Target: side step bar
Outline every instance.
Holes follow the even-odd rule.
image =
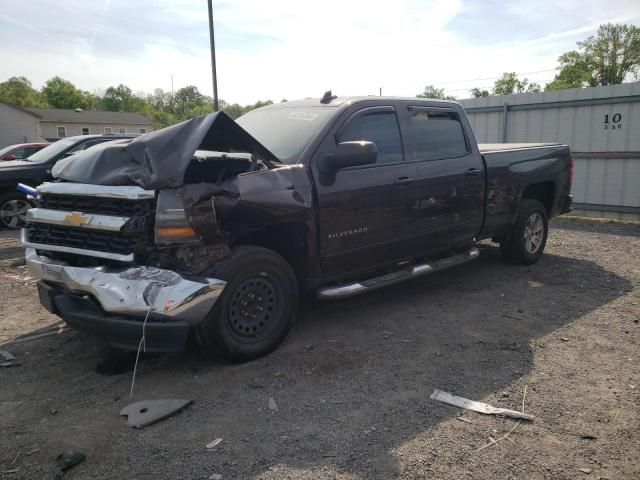
[[[423,275],[464,263],[473,260],[479,256],[479,250],[474,247],[466,252],[429,263],[425,263],[421,264],[377,277],[358,282],[336,286],[320,288],[317,292],[317,298],[321,300],[344,298],[352,296]]]

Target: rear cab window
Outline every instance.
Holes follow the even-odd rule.
[[[395,163],[403,161],[403,152],[402,143],[399,126],[395,111],[391,108],[378,109],[374,107],[370,109],[365,109],[355,114],[347,122],[336,136],[337,143],[349,141],[370,141],[375,143],[378,151],[377,164]]]
[[[411,149],[411,155],[414,160],[432,160],[461,157],[470,152],[469,145],[461,122],[458,113],[451,109],[437,107],[419,106],[408,106],[409,127],[413,138]]]

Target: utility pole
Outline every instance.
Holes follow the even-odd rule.
[[[210,40],[211,62],[212,70],[213,92],[213,108],[216,113],[219,109],[217,85],[216,61],[215,56],[215,49],[214,30],[213,21],[212,4],[212,0],[208,0],[209,31],[210,35]]]

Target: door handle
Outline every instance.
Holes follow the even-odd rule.
[[[465,173],[465,175],[470,176],[476,176],[480,174],[481,172],[481,170],[477,168],[469,168]]]
[[[397,185],[404,186],[409,185],[415,181],[415,179],[407,177],[401,177],[394,181],[395,185]]]

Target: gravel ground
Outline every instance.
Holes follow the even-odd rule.
[[[640,324],[640,227],[555,220],[544,258],[531,268],[503,264],[494,245],[484,244],[478,261],[347,301],[305,305],[286,343],[268,357],[241,365],[224,365],[208,361],[196,352],[147,358],[140,365],[133,398],[129,397],[132,371],[114,375],[97,374],[96,366],[105,360],[108,350],[90,337],[69,330],[25,343],[10,343],[16,336],[40,330],[58,320],[39,306],[33,280],[28,278],[14,234],[0,234],[0,292],[4,301],[0,316],[0,348],[14,353],[21,365],[0,370],[0,479],[52,479],[56,473],[56,456],[67,449],[81,450],[88,459],[65,474],[68,479],[206,479],[210,478],[295,479],[640,479]],[[194,403],[176,416],[142,430],[129,429],[119,411],[134,400],[189,397]],[[464,411],[429,399],[434,387],[504,408],[522,409],[536,417],[532,423]],[[210,452],[205,446],[219,436],[224,441]],[[494,439],[499,443],[479,450]]]

